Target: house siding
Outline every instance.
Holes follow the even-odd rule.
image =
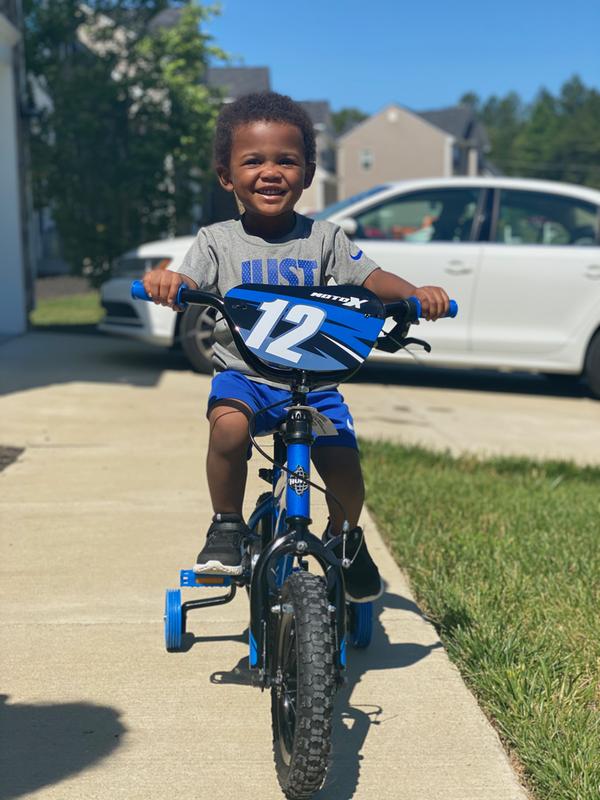
[[[396,180],[452,175],[447,153],[453,138],[402,107],[390,106],[357,126],[339,140],[338,155],[339,197],[343,199],[378,184]],[[361,155],[362,151],[371,151],[373,164],[367,169],[361,166]]]
[[[0,239],[3,249],[3,272],[4,280],[3,291],[0,297],[0,335],[15,335],[23,333],[27,327],[28,294],[31,290],[31,280],[26,267],[25,257],[27,220],[23,213],[22,190],[22,152],[20,148],[18,105],[17,106],[18,66],[23,51],[18,51],[19,31],[5,13],[14,12],[13,19],[16,14],[15,4],[4,3],[0,8],[0,106],[3,110],[0,122],[0,204],[3,210],[0,216]]]

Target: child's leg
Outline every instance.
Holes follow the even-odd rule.
[[[315,447],[312,452],[312,460],[320,476],[327,488],[331,490],[343,505],[351,528],[355,528],[358,523],[364,500],[364,486],[358,451],[348,447],[331,447]],[[331,533],[336,536],[341,533],[343,521],[343,514],[337,503],[327,496]]]
[[[211,408],[208,414],[210,433],[207,461],[207,475],[214,515],[207,534],[206,543],[198,555],[194,571],[198,573],[213,572],[234,575],[242,574],[242,546],[247,530],[242,517],[242,507],[247,473],[248,419],[241,409],[222,402]],[[245,404],[233,400],[239,406],[245,408]]]
[[[207,459],[207,479],[214,513],[235,513],[241,515],[247,476],[247,454],[249,442],[248,419],[244,413],[236,408],[220,403],[211,409],[208,416],[210,431],[209,445]]]
[[[358,451],[352,447],[328,446],[313,447],[312,458],[316,468],[328,489],[332,491],[344,507],[350,527],[345,546],[341,544],[335,547],[334,551],[338,558],[346,558],[351,562],[344,573],[345,590],[347,599],[357,602],[366,602],[374,600],[382,594],[383,586],[378,569],[369,552],[362,530],[358,525],[364,499],[364,487]],[[330,535],[338,535],[342,532],[343,514],[338,505],[328,497],[327,500],[330,518],[330,525],[323,538],[327,539]],[[345,431],[344,427],[337,430]]]

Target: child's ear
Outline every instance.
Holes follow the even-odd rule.
[[[304,189],[309,188],[313,180],[315,173],[316,167],[316,163],[312,162],[308,162],[306,166],[305,172],[304,185]]]
[[[233,192],[233,183],[232,183],[229,169],[221,165],[216,166],[216,171],[220,184],[226,191]]]

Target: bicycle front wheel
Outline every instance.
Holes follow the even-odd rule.
[[[281,609],[275,621],[273,644],[276,663],[276,679],[271,689],[271,697],[274,756],[278,779],[283,792],[289,800],[304,800],[319,789],[325,778],[331,739],[332,716],[335,688],[334,639],[324,579],[316,575],[302,571],[291,574],[282,588],[280,599]]]

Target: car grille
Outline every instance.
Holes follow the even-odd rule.
[[[106,318],[102,321],[122,325],[129,325],[135,327],[141,327],[142,323],[136,311],[130,304],[123,302],[107,301],[103,300],[102,305],[106,313]]]

